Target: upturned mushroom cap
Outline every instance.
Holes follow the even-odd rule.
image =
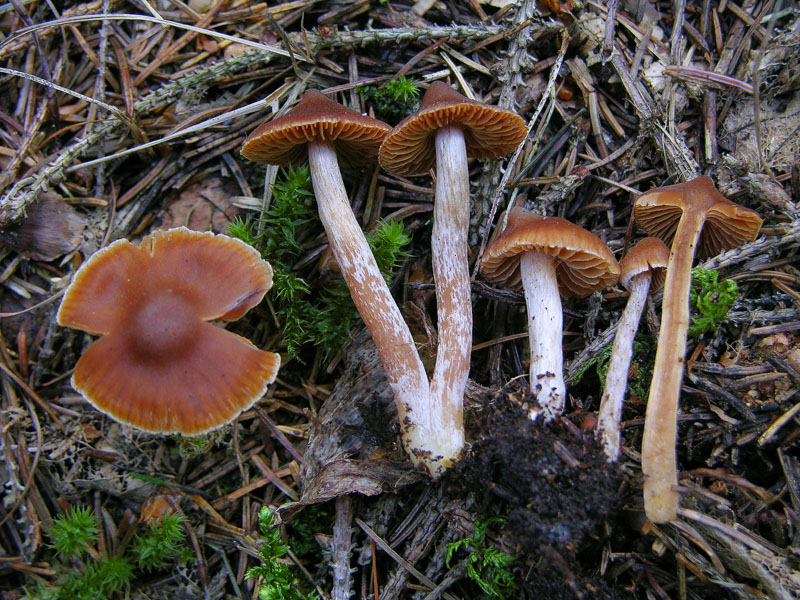
[[[620,272],[620,283],[628,289],[631,279],[647,272],[651,272],[650,290],[656,290],[663,286],[669,259],[669,248],[658,237],[648,237],[637,243],[619,262]]]
[[[232,238],[180,228],[151,234],[138,247],[123,239],[94,254],[79,270],[65,294],[57,316],[57,323],[103,336],[90,345],[77,362],[71,385],[99,410],[124,423],[150,432],[197,434],[225,425],[260,398],[276,376],[280,361],[279,355],[260,350],[247,340],[207,322],[216,319],[235,320],[261,301],[272,284],[272,269],[252,247]]]
[[[490,241],[481,263],[481,270],[488,281],[517,289],[521,287],[519,256],[528,251],[537,250],[550,254],[554,259],[560,294],[564,297],[583,296],[612,285],[617,281],[620,271],[619,265],[605,243],[592,233],[566,220],[556,217],[541,217],[516,206],[509,212],[507,227]]]
[[[713,256],[725,250],[737,247],[746,242],[754,240],[761,226],[762,219],[756,212],[730,201],[718,191],[709,177],[701,176],[687,182],[658,188],[640,195],[636,200],[633,210],[635,221],[650,234],[661,239],[670,246],[675,234],[681,215],[691,205],[693,210],[707,213],[698,244],[699,254],[703,257]]]
[[[458,125],[463,129],[468,157],[481,159],[503,156],[513,151],[525,138],[527,131],[526,124],[520,116],[507,110],[468,99],[441,81],[435,81],[427,90],[417,111],[400,122],[387,137],[380,149],[380,163],[387,171],[406,176],[425,173],[435,165],[435,135],[437,130],[448,125]]]
[[[333,142],[339,162],[342,167],[355,167],[376,163],[379,146],[391,129],[389,125],[349,109],[330,99],[317,90],[307,90],[297,105],[283,116],[263,123],[246,138],[241,151],[243,156],[253,161],[281,166],[294,166],[306,163],[308,159],[307,146],[308,142],[316,140]]]

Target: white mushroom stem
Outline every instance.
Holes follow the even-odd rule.
[[[529,251],[520,256],[521,275],[527,306],[530,346],[530,382],[531,392],[538,400],[539,408],[530,410],[530,417],[534,421],[541,413],[548,422],[564,411],[566,393],[563,375],[563,363],[562,340],[563,321],[561,297],[558,288],[554,262],[548,253],[537,251]]]
[[[679,497],[677,490],[678,479],[676,446],[678,405],[684,366],[687,335],[690,317],[689,310],[691,267],[695,250],[706,216],[706,210],[692,210],[690,206],[683,212],[673,241],[665,279],[662,307],[662,318],[652,380],[647,405],[642,446],[642,468],[644,476],[644,503],[646,516],[655,523],[663,523],[676,519]]]
[[[463,444],[463,398],[470,366],[472,334],[472,316],[471,291],[468,260],[469,186],[466,148],[462,129],[455,126],[447,126],[438,131],[435,139],[437,166],[432,243],[432,263],[437,303],[438,327],[438,347],[435,366],[431,384],[431,393],[435,403],[441,407],[446,425],[445,431],[454,436],[453,444]]]
[[[633,343],[643,309],[646,303],[651,280],[651,271],[646,271],[632,278],[628,284],[629,299],[618,323],[599,411],[597,430],[600,441],[609,462],[615,462],[619,459],[620,449],[620,423],[623,403],[628,381],[628,374],[633,352]]]
[[[364,235],[352,211],[338,165],[334,146],[331,142],[317,141],[308,143],[309,164],[320,216],[332,250],[347,284],[354,302],[375,343],[396,402],[404,445],[415,465],[425,467],[434,478],[441,474],[457,456],[463,445],[463,435],[453,430],[452,416],[446,414],[431,395],[426,373],[415,347],[414,340],[382,276]]]

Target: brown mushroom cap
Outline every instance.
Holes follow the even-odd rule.
[[[517,289],[521,288],[521,275],[519,261],[520,254],[534,250],[547,252],[554,258],[560,293],[563,297],[587,295],[594,291],[613,285],[617,280],[620,272],[619,265],[605,243],[592,233],[566,220],[556,217],[542,217],[531,213],[517,206],[509,212],[507,228],[491,240],[481,262],[481,271],[489,281]]]
[[[430,85],[423,98],[419,109],[396,126],[385,140],[380,149],[380,163],[387,171],[406,176],[425,173],[435,165],[435,134],[437,130],[448,125],[459,125],[463,129],[468,158],[496,158],[511,152],[524,140],[528,129],[522,118],[510,111],[468,99],[439,80]]]
[[[297,105],[284,115],[262,124],[246,138],[241,151],[243,156],[253,161],[281,166],[294,166],[304,164],[308,161],[307,142],[317,140],[334,142],[339,163],[343,167],[355,167],[376,163],[379,146],[391,129],[387,124],[349,109],[330,99],[317,90],[307,90]]]
[[[651,273],[650,289],[655,290],[663,286],[670,253],[669,248],[657,237],[648,237],[637,243],[619,262],[620,272],[620,281],[627,289],[632,278],[647,272]]]
[[[280,361],[279,355],[260,350],[247,340],[207,322],[216,319],[236,320],[263,299],[272,282],[272,269],[252,247],[232,238],[178,228],[148,235],[138,247],[123,239],[94,254],[77,272],[62,301],[57,318],[59,324],[103,335],[88,347],[76,365],[71,384],[95,407],[120,421],[150,432],[198,434],[224,425],[253,404],[276,377]]]
[[[746,242],[754,240],[760,228],[762,221],[761,217],[755,212],[730,201],[718,191],[709,177],[701,176],[687,182],[658,188],[640,195],[636,200],[633,210],[635,221],[650,234],[661,239],[670,246],[677,229],[678,223],[683,212],[690,202],[698,210],[704,210],[707,214],[698,244],[698,250],[701,257],[713,256],[725,250],[737,247]]]

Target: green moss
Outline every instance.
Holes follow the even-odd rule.
[[[367,86],[356,88],[356,92],[362,96],[366,102],[373,105],[377,116],[389,123],[394,125],[411,113],[415,111],[418,105],[419,89],[415,81],[400,76],[389,80],[381,87]]]
[[[336,354],[360,319],[343,279],[334,280],[321,289],[315,289],[291,268],[304,251],[297,239],[300,229],[316,218],[311,202],[313,197],[308,167],[286,170],[273,190],[271,206],[261,221],[238,219],[229,225],[227,233],[257,248],[265,259],[269,260],[274,272],[271,296],[282,331],[282,338],[291,357],[295,357],[306,344],[321,348],[326,361]],[[389,279],[394,269],[409,256],[403,249],[412,240],[405,232],[402,223],[384,222],[366,236],[383,276]]]
[[[184,555],[185,545],[185,531],[182,524],[185,518],[181,515],[174,513],[167,515],[159,521],[154,521],[148,526],[143,534],[137,533],[130,552],[139,568],[148,571],[160,569],[164,565]]]
[[[493,523],[505,524],[504,517],[484,517],[475,522],[473,536],[448,544],[446,555],[446,564],[449,569],[453,558],[460,550],[468,553],[465,559],[467,571],[467,575],[483,592],[482,598],[505,600],[507,594],[513,594],[517,588],[513,574],[508,568],[517,558],[487,544],[486,535],[488,529]]]
[[[312,557],[318,560],[322,558],[322,551],[314,536],[319,533],[327,533],[332,529],[334,518],[332,503],[316,504],[307,507],[286,526],[292,550],[300,558]]]
[[[259,556],[262,561],[262,565],[249,569],[245,575],[246,579],[256,578],[260,580],[258,592],[260,600],[314,600],[318,598],[316,592],[304,593],[301,589],[301,582],[293,573],[289,566],[285,561],[289,548],[281,539],[279,529],[273,528],[274,522],[274,513],[267,507],[262,507],[259,513],[259,526],[262,544],[259,550]]]
[[[735,301],[738,293],[738,287],[735,281],[729,279],[718,282],[719,272],[695,267],[692,271],[692,281],[690,293],[690,304],[695,313],[692,318],[688,332],[690,336],[698,337],[705,333],[715,331],[720,322],[724,320],[730,308]]]
[[[182,562],[188,559],[189,550],[185,543],[185,532],[182,525],[182,515],[172,514],[147,526],[142,526],[135,536],[133,544],[123,553],[108,557],[100,557],[96,548],[99,532],[96,526],[96,515],[90,507],[82,506],[71,510],[55,519],[48,533],[52,541],[50,547],[56,550],[62,560],[55,561],[57,576],[51,584],[40,583],[26,593],[29,600],[96,600],[109,597],[128,588],[136,573],[137,568],[146,571],[162,570],[177,562]],[[71,558],[83,558],[72,562]]]
[[[79,506],[55,518],[49,533],[52,540],[50,547],[54,548],[63,560],[68,560],[73,557],[80,558],[97,542],[98,534],[94,512],[87,506]]]
[[[649,390],[655,358],[655,353],[653,344],[649,337],[644,335],[637,335],[634,340],[632,361],[637,367],[637,376],[629,378],[626,393],[628,397],[647,398]],[[609,344],[593,357],[585,362],[570,380],[570,384],[577,385],[592,367],[595,371],[599,380],[600,389],[604,388],[608,369],[613,348],[613,344]]]

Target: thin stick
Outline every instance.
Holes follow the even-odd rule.
[[[139,21],[156,23],[165,26],[173,27],[240,44],[268,53],[286,57],[290,56],[289,52],[276,46],[260,43],[244,38],[224,34],[213,30],[182,23],[161,18],[149,17],[145,15],[124,13],[114,13],[106,15],[78,15],[40,23],[19,29],[0,44],[0,58],[4,57],[11,43],[31,33],[52,27],[60,27],[70,24],[87,22],[111,20],[116,21]],[[309,62],[304,57],[300,57],[302,61]]]
[[[565,57],[569,42],[569,35],[563,35],[557,59],[552,68],[550,76],[545,93],[543,94],[535,111],[529,122],[526,136],[507,163],[507,167],[493,197],[489,214],[487,220],[487,225],[482,236],[481,245],[476,258],[471,280],[475,281],[488,240],[490,230],[501,199],[513,173],[513,167],[516,163],[535,124],[551,97],[555,96],[555,83]]]
[[[385,541],[377,534],[363,521],[359,518],[355,518],[355,522],[368,536],[376,544],[380,547],[388,554],[399,564],[422,583],[430,588],[431,590],[437,587],[436,583],[431,580],[401,556]],[[449,600],[458,600],[452,595],[446,592],[443,596]]]

